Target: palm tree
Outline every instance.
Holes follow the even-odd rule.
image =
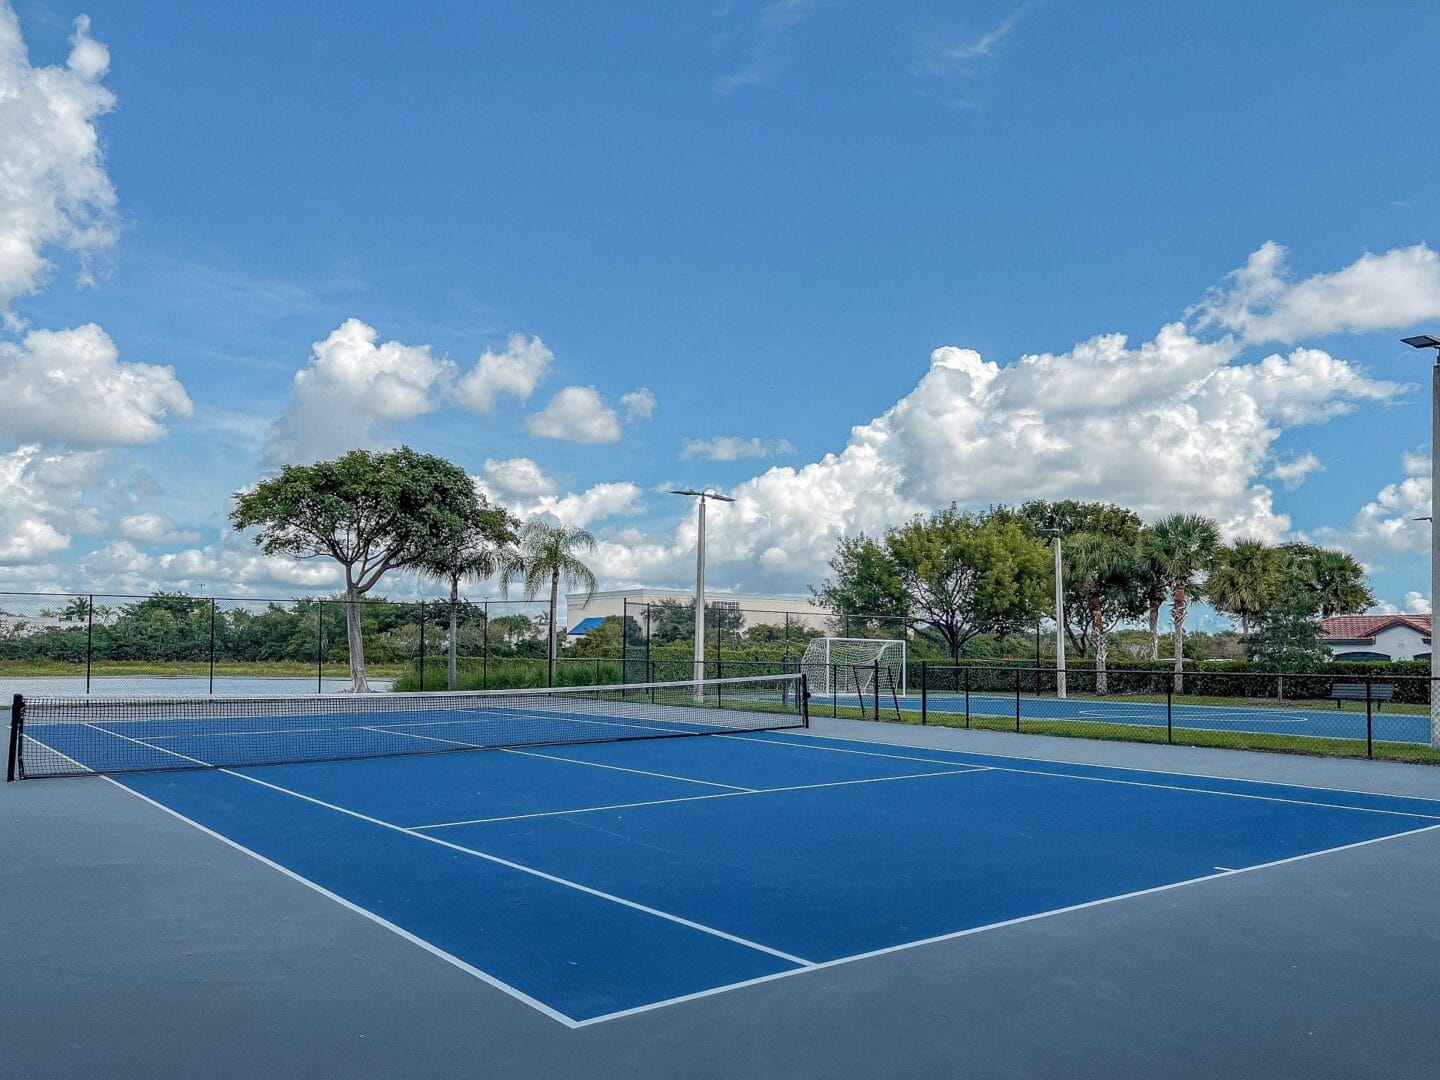
[[[1217,611],[1240,619],[1242,638],[1248,638],[1251,621],[1263,615],[1280,582],[1280,575],[1284,566],[1281,551],[1259,540],[1241,539],[1220,549],[1217,554],[1216,563],[1205,584],[1206,597]]]
[[[1208,572],[1213,565],[1220,538],[1218,527],[1214,520],[1200,515],[1186,514],[1173,514],[1155,523],[1150,529],[1150,557],[1163,572],[1171,590],[1172,617],[1174,629],[1174,653],[1175,693],[1183,693],[1183,657],[1184,625],[1188,609],[1188,591],[1195,578]]]
[[[1145,605],[1145,584],[1136,547],[1113,535],[1094,532],[1082,532],[1072,537],[1065,549],[1065,580],[1088,610],[1096,661],[1096,694],[1103,695],[1108,692],[1107,658],[1108,654],[1108,635],[1118,620],[1138,615]]]
[[[416,564],[420,571],[449,584],[449,628],[447,654],[447,685],[449,690],[457,690],[458,678],[457,665],[459,589],[461,581],[467,579],[482,580],[507,569],[515,557],[512,546],[516,540],[515,529],[519,523],[503,508],[485,506],[483,501],[478,515],[459,533],[452,537],[450,545],[434,549]]]
[[[532,601],[549,580],[549,618],[547,628],[548,685],[553,685],[555,677],[557,634],[556,610],[560,585],[563,581],[567,590],[580,586],[586,590],[586,602],[592,599],[598,584],[593,572],[573,554],[577,550],[593,552],[596,545],[595,537],[583,528],[552,525],[540,520],[531,520],[521,529],[517,558],[502,571],[502,585],[506,586],[513,577],[520,576],[525,599]]]
[[[1151,529],[1142,529],[1137,547],[1137,559],[1136,572],[1142,582],[1148,611],[1149,659],[1156,662],[1159,658],[1159,622],[1160,610],[1168,594],[1168,579],[1158,554],[1155,538]]]
[[[1362,565],[1349,553],[1334,549],[1318,548],[1307,545],[1291,545],[1292,564],[1301,581],[1312,594],[1321,617],[1362,612],[1375,603],[1375,598],[1368,585]]]

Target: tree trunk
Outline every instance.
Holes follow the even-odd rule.
[[[548,686],[555,686],[557,643],[557,629],[556,624],[558,593],[559,574],[558,568],[552,574],[549,607],[548,644]]]
[[[1158,645],[1158,632],[1160,609],[1163,600],[1152,596],[1150,600],[1149,609],[1150,660],[1155,661],[1159,660]]]
[[[363,635],[360,616],[359,595],[353,583],[347,581],[346,598],[346,631],[350,669],[352,680],[351,692],[360,693],[369,692],[365,669]]]
[[[457,660],[457,632],[458,578],[452,578],[450,596],[448,652],[447,661],[447,688],[452,691],[458,689]]]
[[[1172,603],[1174,664],[1174,692],[1178,695],[1183,693],[1183,657],[1184,625],[1187,613],[1186,582],[1176,579]]]
[[[1096,694],[1104,697],[1108,692],[1108,680],[1106,668],[1108,645],[1108,637],[1104,623],[1102,605],[1098,597],[1091,600],[1092,631],[1095,647],[1096,671]]]

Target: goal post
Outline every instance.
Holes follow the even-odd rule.
[[[902,639],[877,639],[825,637],[812,639],[807,645],[801,664],[811,693],[818,695],[835,695],[872,692],[875,673],[879,671],[882,686],[903,696],[906,692],[906,642]]]

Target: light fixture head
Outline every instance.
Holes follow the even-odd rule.
[[[1431,348],[1440,349],[1440,339],[1430,335],[1418,335],[1420,336],[1409,337],[1401,339],[1403,343],[1417,349]]]

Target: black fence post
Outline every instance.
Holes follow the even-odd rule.
[[[1173,680],[1165,679],[1166,685],[1167,709],[1166,713],[1167,723],[1167,744],[1173,744],[1173,697],[1174,691]]]
[[[924,726],[928,724],[928,699],[927,676],[927,662],[922,660],[920,666],[920,679],[921,685],[920,689],[921,705],[921,725]]]
[[[1020,734],[1021,728],[1021,671],[1018,667],[1015,672],[1015,731]]]
[[[880,673],[880,667],[878,655],[873,663],[873,683],[875,690],[875,722],[880,722],[880,702],[881,696]]]
[[[87,695],[91,692],[92,663],[93,655],[93,631],[94,609],[94,597],[91,593],[87,598],[88,609],[87,614],[87,634],[85,691]]]
[[[209,602],[209,691],[210,696],[214,696],[214,690],[216,655],[216,600],[212,597]]]
[[[426,641],[425,631],[426,617],[425,603],[422,599],[419,605],[419,639],[418,648],[419,670],[419,689],[422,693],[425,689]]]
[[[1367,674],[1365,678],[1366,698],[1366,736],[1367,758],[1373,758],[1373,726],[1372,703],[1372,684],[1373,676]]]
[[[970,729],[971,723],[970,686],[969,672],[969,668],[961,668],[964,691],[965,713],[965,727]]]
[[[8,752],[6,782],[14,782],[22,771],[20,767],[20,753],[25,707],[25,700],[21,694],[14,694],[12,701],[12,711]]]
[[[316,601],[317,619],[317,679],[316,694],[323,693],[324,634],[323,616],[324,612],[324,601]]]
[[[488,689],[488,651],[489,629],[489,599],[483,601],[482,624],[482,688]]]

